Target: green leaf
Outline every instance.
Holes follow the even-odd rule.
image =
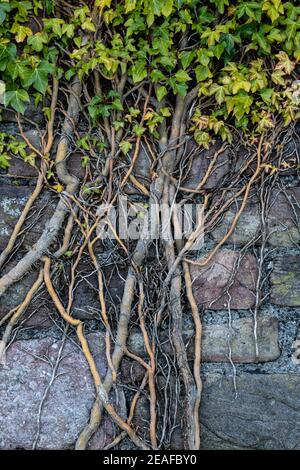
[[[261,13],[261,5],[255,2],[242,2],[237,8],[236,13],[237,11],[237,18],[242,18],[240,17],[246,16],[251,19],[255,21],[260,21]]]
[[[154,83],[156,83],[160,81],[165,79],[166,78],[164,74],[159,70],[157,69],[153,69],[150,75],[151,79]]]
[[[282,51],[277,54],[276,53],[276,57],[279,61],[275,68],[277,70],[283,70],[286,74],[290,75],[294,69],[295,67],[295,63],[289,59],[289,57],[287,53],[283,51]]]
[[[136,5],[136,0],[125,0],[125,13],[128,13],[135,9]]]
[[[225,6],[228,6],[229,4],[229,0],[210,0],[210,3],[214,3],[217,6],[219,13],[223,14],[225,10]]]
[[[160,114],[165,117],[167,117],[171,116],[170,108],[168,107],[162,107],[160,110]]]
[[[142,136],[142,135],[145,131],[146,129],[145,128],[138,125],[136,125],[133,127],[133,131],[138,137]]]
[[[29,102],[30,101],[29,96],[26,90],[20,89],[16,89],[18,90],[11,91],[7,91],[4,98],[5,106],[9,105],[18,112],[22,114],[24,114],[26,107],[25,103]]]
[[[190,80],[191,80],[191,78],[186,71],[182,70],[179,70],[175,75],[176,81],[180,83],[184,83]]]
[[[236,94],[241,90],[245,90],[243,91],[249,92],[251,88],[251,82],[250,82],[246,80],[238,80],[234,82],[232,86],[232,92],[234,95]]]
[[[266,38],[263,31],[259,31],[261,32],[255,33],[253,35],[253,40],[258,43],[258,44],[263,51],[264,53],[268,54],[271,52],[271,48],[270,45],[266,39]]]
[[[8,154],[7,152],[1,152],[0,155],[0,169],[6,170],[10,165],[9,161],[11,158]]]
[[[10,31],[13,33],[15,33],[15,38],[16,42],[23,42],[25,39],[33,34],[32,30],[30,28],[17,23],[14,23],[11,28]]]
[[[198,65],[195,69],[196,78],[197,82],[201,82],[207,79],[208,78],[212,77],[212,75],[208,66]]]
[[[197,144],[202,147],[206,149],[209,149],[211,139],[209,133],[204,131],[198,130],[196,130],[194,134],[194,138]]]
[[[163,5],[161,10],[162,14],[166,17],[168,17],[172,12],[174,1],[175,0],[164,0]]]
[[[164,86],[160,86],[156,91],[156,95],[159,102],[166,96],[168,92],[166,87]]]
[[[281,70],[275,70],[271,75],[272,81],[276,84],[280,85],[285,86],[285,79],[284,77],[285,73]]]
[[[197,51],[197,57],[200,64],[204,66],[208,66],[210,59],[213,55],[213,52],[207,49],[203,48],[202,48]],[[224,50],[224,47],[223,48]]]
[[[48,84],[48,74],[53,72],[53,65],[48,62],[43,60],[38,67],[32,70],[29,70],[24,74],[22,82],[26,88],[30,87],[31,85],[38,91],[43,94],[45,94]]]
[[[72,24],[64,24],[62,28],[62,33],[67,35],[66,36],[69,38],[73,38],[75,30],[75,26]]]
[[[132,143],[128,141],[122,140],[124,141],[121,141],[119,145],[121,150],[122,151],[124,155],[128,154],[129,152],[132,148]]]
[[[267,104],[271,102],[271,100],[274,90],[271,88],[265,88],[260,91],[260,94],[264,102],[267,103]]]
[[[142,81],[145,78],[147,77],[146,61],[142,60],[139,60],[132,66],[130,70],[134,84],[135,83]]]
[[[216,100],[219,105],[223,103],[225,100],[226,93],[225,92],[225,86],[214,83],[213,83],[210,88],[210,94],[215,96]]]
[[[11,5],[8,3],[0,3],[0,24],[2,24],[6,18],[8,12],[9,13],[11,10]]]
[[[33,50],[37,51],[38,52],[42,51],[44,44],[47,44],[48,40],[48,34],[45,32],[39,32],[35,34],[29,37],[28,36],[27,43],[32,46]]]
[[[67,81],[71,81],[69,80],[73,77],[71,76],[74,76],[75,72],[74,70],[70,68],[71,69],[68,69],[65,73],[65,77]]]
[[[26,73],[30,70],[24,63],[20,61],[15,61],[17,62],[9,62],[7,68],[7,69],[10,74],[12,79],[15,80],[19,77],[22,79],[25,77]]]
[[[179,56],[180,59],[184,70],[188,68],[192,62],[195,57],[195,52],[193,51],[184,51],[180,53]]]

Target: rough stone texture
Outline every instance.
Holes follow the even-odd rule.
[[[270,213],[268,219],[268,223],[269,243],[274,246],[295,246],[300,240],[300,224],[299,220],[300,214],[300,187],[286,189],[285,192],[276,189],[272,192]]]
[[[241,215],[239,220],[232,235],[228,238],[227,243],[230,243],[238,245],[244,245],[254,238],[258,233],[261,222],[257,200],[253,195],[251,195],[242,214]],[[214,240],[218,241],[222,240],[230,228],[234,217],[241,203],[242,199],[240,196],[236,202],[231,206],[222,219],[214,229],[212,233]],[[229,192],[228,198],[233,196],[233,192]]]
[[[193,290],[197,303],[207,308],[215,310],[224,308],[228,305],[229,297],[225,291],[228,290],[230,297],[230,307],[233,309],[246,309],[254,305],[255,301],[254,289],[257,277],[257,266],[255,257],[248,253],[239,260],[239,252],[224,249],[217,252],[212,261],[206,267],[191,266],[191,274],[193,282]]]
[[[82,166],[82,156],[80,153],[76,152],[72,154],[72,158],[67,160],[67,167],[70,173],[77,177],[77,178],[81,179],[83,178],[85,174],[85,170]]]
[[[253,320],[246,318],[233,320],[231,331],[226,324],[221,324],[203,325],[202,350],[202,360],[205,362],[228,362],[229,346],[230,345],[233,361],[239,363],[250,363],[255,361],[255,343],[253,331],[254,327]],[[280,349],[278,343],[278,319],[270,317],[262,317],[258,319],[257,340],[259,353],[258,362],[275,361],[280,355]]]
[[[136,362],[132,361],[125,357],[122,361],[121,364],[120,370],[121,374],[121,382],[127,384],[132,384],[136,385],[140,384],[144,377],[146,372],[143,366]]]
[[[284,450],[300,449],[300,398],[299,394],[300,380],[300,374],[249,374],[245,373],[237,377],[237,398],[234,391],[232,377],[216,375],[208,376],[203,388],[200,420],[202,427],[202,449],[255,449]]]
[[[6,353],[6,366],[0,366],[0,449],[30,449],[35,438],[37,430],[38,409],[45,390],[50,380],[52,371],[49,360],[54,365],[61,343],[49,338],[44,339],[21,341],[14,342]],[[63,350],[61,362],[57,371],[57,377],[51,387],[42,411],[40,432],[37,449],[72,449],[79,433],[88,421],[90,410],[94,400],[95,391],[87,363],[80,349],[68,339]],[[104,337],[99,332],[86,336],[97,364],[99,372],[103,376],[106,370],[105,346]],[[108,418],[105,418],[99,432],[95,435],[90,444],[90,448],[100,448],[111,440],[115,432],[115,428]],[[119,389],[117,408],[122,417],[126,418],[126,411],[123,392]]]
[[[56,311],[48,295],[43,291],[36,297],[34,299],[20,318],[20,323],[24,326],[31,326],[37,328],[46,328],[52,325],[51,317]],[[24,300],[27,293],[37,278],[37,272],[29,272],[24,278],[8,289],[1,299],[0,308],[0,320],[11,310],[19,305]]]
[[[274,246],[295,246],[300,240],[300,187],[286,189],[285,192],[278,189],[273,190],[270,197],[270,210],[266,217],[267,227],[268,243]],[[244,245],[255,237],[259,232],[261,222],[260,209],[259,205],[253,197],[247,203],[233,233],[226,243],[234,243],[240,245]],[[220,241],[228,231],[231,226],[234,217],[241,203],[241,198],[239,198],[237,204],[233,204],[213,231],[212,236],[216,241]],[[257,243],[261,242],[258,238]]]
[[[208,150],[202,150],[196,153],[193,159],[192,164],[190,170],[187,175],[187,179],[183,180],[182,185],[190,189],[195,189],[198,185],[204,176],[209,166],[210,162],[216,151],[220,148],[220,144],[216,144]],[[215,165],[214,169],[209,177],[203,187],[207,189],[211,189],[216,187],[225,175],[226,176],[229,170],[229,156],[227,151],[225,151],[221,154],[220,154]]]
[[[23,186],[0,185],[0,250],[3,250],[6,246],[14,227],[19,218],[26,203],[33,191],[33,187]],[[20,235],[17,240],[17,244],[21,240],[30,246],[35,242],[41,234],[48,220],[52,215],[55,204],[53,197],[49,192],[44,192],[32,208],[23,229],[28,229],[24,235]]]
[[[30,187],[17,187],[6,185],[1,185],[0,188],[0,248],[2,251],[5,247],[16,222],[21,214],[22,210],[24,207],[32,191]]]
[[[43,288],[33,300],[21,317],[19,322],[22,326],[40,328],[47,328],[53,324],[51,317],[56,314],[56,310],[48,294]],[[10,311],[17,306],[24,300],[27,293],[37,278],[38,273],[33,271],[29,272],[22,280],[18,281],[15,285],[10,287],[5,294],[1,297],[0,308],[0,320]]]
[[[236,363],[252,363],[256,361],[255,352],[254,325],[252,318],[242,318],[233,320],[231,329],[230,330],[227,323],[219,323],[207,324],[204,317],[202,324],[202,338],[201,342],[202,350],[202,362],[224,362],[228,363],[229,351],[229,343],[231,348],[232,360]],[[274,361],[280,357],[280,350],[278,340],[279,327],[277,318],[266,316],[258,317],[257,338],[258,349],[259,351],[258,362]],[[183,336],[187,351],[189,360],[194,360],[194,328],[191,321],[189,326],[185,321]],[[173,351],[169,340],[168,333],[163,332],[160,337],[161,346],[163,351],[168,354],[173,355]],[[142,334],[139,340],[135,344],[134,351],[138,354],[145,355],[145,351],[140,350],[135,346],[142,341]],[[131,340],[132,344],[136,335]]]
[[[42,109],[42,104],[35,106],[33,97],[31,98],[29,103],[26,108],[24,116],[27,120],[29,120],[39,126],[43,125],[45,120]],[[1,116],[1,123],[16,123],[17,121],[15,112],[8,109],[3,109]],[[23,124],[28,124],[28,121],[25,120],[21,114],[20,119],[25,123]]]
[[[97,273],[91,274],[95,268],[84,262],[79,266],[78,273],[78,277],[81,281],[76,287],[74,291],[73,308],[73,314],[75,318],[86,319],[101,318],[98,287]],[[107,309],[119,305],[123,292],[125,272],[121,269],[117,270],[112,267],[107,266],[102,268],[103,278],[105,285],[105,297]]]
[[[147,188],[149,184],[151,176],[151,169],[152,161],[148,151],[146,147],[142,144],[140,148],[140,151],[134,167],[133,172],[134,176]],[[140,192],[132,183],[128,182],[126,185],[126,194],[140,194]],[[132,158],[133,150],[130,154]]]
[[[275,260],[271,277],[271,286],[272,284],[270,301],[275,304],[285,306],[292,306],[290,307],[300,306],[300,254],[296,254],[294,255],[285,255]]]

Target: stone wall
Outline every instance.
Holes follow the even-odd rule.
[[[270,205],[263,215],[259,195],[252,191],[245,210],[232,236],[205,268],[192,267],[194,296],[201,310],[203,323],[202,360],[203,393],[201,410],[202,444],[203,449],[300,449],[300,394],[300,366],[297,362],[295,350],[299,324],[300,302],[300,225],[300,186],[297,173],[289,170],[280,174],[269,195]],[[0,449],[30,448],[51,449],[71,449],[79,432],[87,421],[94,396],[93,386],[88,367],[72,335],[62,343],[61,334],[63,326],[46,292],[42,289],[28,309],[14,334],[6,355],[6,364],[0,367]],[[34,187],[37,175],[36,169],[14,157],[8,172],[0,174],[0,250],[5,247],[13,227]],[[82,281],[76,290],[74,301],[74,316],[85,319],[87,336],[101,373],[106,371],[104,339],[100,323],[95,273],[86,278],[89,266],[82,265]],[[14,255],[9,260],[5,270],[9,269],[38,237],[52,212],[57,197],[48,190],[44,192],[31,211],[25,231],[20,234]],[[1,299],[0,320],[23,299],[27,290],[37,275],[34,269]],[[108,301],[117,307],[122,293],[125,265],[118,271],[108,264],[104,268]],[[239,165],[239,160],[232,150],[222,156],[217,168],[207,182],[208,189],[226,182],[233,165]],[[203,151],[196,156],[185,183],[191,188],[195,187],[208,166],[213,151]],[[205,239],[203,255],[224,236],[237,210],[233,204],[222,220]],[[106,417],[90,444],[90,448],[103,448],[118,431]],[[123,384],[138,384],[142,376],[141,367],[124,359],[120,371]],[[193,326],[187,305],[184,320],[184,337],[190,360],[193,359]],[[113,398],[121,415],[125,417],[128,411],[127,388],[120,386],[113,392]],[[138,328],[132,323],[129,349],[141,355],[145,354],[144,343]],[[148,401],[143,399],[136,412],[135,425],[141,430],[149,418]],[[146,154],[142,152],[135,170],[137,176],[149,179],[149,165]],[[41,130],[25,126],[27,137],[39,147]],[[296,158],[300,143],[292,139],[286,151],[287,158]],[[8,116],[0,127],[0,131],[18,132],[15,123]],[[182,437],[176,428],[170,447],[182,449]],[[171,351],[167,333],[162,332],[161,342],[166,353]],[[79,155],[76,164],[71,170],[79,177],[83,176]],[[43,116],[35,115],[35,122],[42,128]],[[134,193],[135,189],[128,186],[128,193]],[[259,282],[262,287],[258,293],[256,288]],[[125,439],[121,447],[129,446]]]

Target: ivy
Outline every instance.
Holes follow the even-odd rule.
[[[27,152],[26,144],[23,140],[18,140],[15,136],[4,132],[0,132],[0,170],[7,170],[10,165],[11,156],[12,154],[20,157],[26,162],[33,166],[34,166],[35,162],[35,154],[31,152],[32,153]]]
[[[96,34],[96,27],[92,12],[92,7],[79,1],[69,17],[55,15],[55,2],[51,0],[43,2],[37,0],[0,2],[0,67],[6,87],[5,104],[20,113],[24,112],[31,93],[36,93],[36,100],[43,100],[47,93],[51,93],[50,80],[53,73],[67,84],[76,73],[81,80],[98,71],[105,84],[104,96],[91,96],[87,109],[94,126],[100,120],[112,116],[115,130],[124,129],[127,121],[136,135],[146,132],[118,97],[109,95],[115,79],[126,73],[134,85],[152,81],[158,103],[172,103],[175,95],[184,96],[198,85],[198,110],[205,104],[205,115],[220,122],[200,131],[205,133],[223,136],[228,135],[226,124],[237,127],[248,133],[258,133],[270,127],[270,120],[275,119],[274,108],[285,124],[299,117],[299,111],[294,88],[300,54],[300,7],[293,2],[278,0],[253,0],[248,1],[210,0],[203,2],[199,0],[96,0],[95,4],[103,21],[103,34]],[[157,136],[159,119],[170,119],[158,113],[147,120],[147,130]],[[39,31],[32,31],[30,18],[39,15]],[[197,142],[203,145],[209,145],[205,135],[197,132]],[[186,45],[180,43],[183,34],[189,39]]]

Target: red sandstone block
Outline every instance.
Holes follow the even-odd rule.
[[[198,305],[202,305],[206,308],[216,310],[223,309],[227,309],[228,305],[233,309],[247,309],[253,306],[255,302],[255,287],[258,273],[256,260],[254,256],[249,254],[240,257],[240,253],[230,250],[223,249],[218,252],[210,263],[206,267],[191,266],[191,274],[193,282],[193,292]]]

